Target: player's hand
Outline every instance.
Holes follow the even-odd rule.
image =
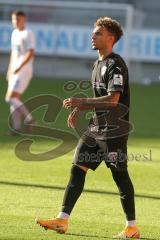
[[[83,99],[81,98],[76,98],[72,97],[74,98],[68,98],[63,101],[63,107],[67,109],[72,107],[75,108],[73,107],[78,107],[78,109],[81,105],[83,101]]]
[[[76,107],[76,109],[75,107],[71,113],[70,113],[68,117],[67,122],[68,127],[75,128],[77,118],[78,118],[80,110]]]
[[[13,74],[15,74],[19,72],[21,68],[22,67],[18,67],[18,68],[14,70]]]

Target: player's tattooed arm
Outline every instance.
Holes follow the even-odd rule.
[[[116,107],[118,103],[120,95],[120,92],[109,92],[108,95],[100,97],[92,98],[69,98],[64,100],[63,102],[63,106],[67,109],[71,108],[71,107],[79,109],[79,111],[94,109],[106,109]]]
[[[76,107],[75,107],[69,115],[67,121],[67,123],[68,127],[75,128],[76,125],[76,121],[79,115],[80,111],[80,109]]]

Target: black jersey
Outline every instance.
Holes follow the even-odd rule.
[[[112,53],[105,58],[103,61],[97,60],[94,65],[92,75],[92,85],[93,89],[94,97],[101,97],[106,95],[110,92],[116,92],[116,91],[120,92],[119,104],[116,108],[112,109],[95,109],[95,116],[91,120],[89,126],[89,131],[95,134],[97,138],[104,139],[107,137],[111,137],[111,138],[116,136],[116,132],[112,130],[115,128],[114,123],[121,117],[124,121],[129,121],[129,110],[130,99],[129,82],[128,69],[124,61],[119,54]],[[121,131],[122,134],[118,133],[118,136],[122,136],[125,131]],[[117,120],[114,119],[116,114]],[[126,124],[121,124],[124,125]]]

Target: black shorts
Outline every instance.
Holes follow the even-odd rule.
[[[94,138],[90,137],[86,135],[83,135],[79,141],[79,142],[75,151],[74,157],[72,163],[87,167],[88,168],[94,170],[99,166],[102,161],[104,161],[108,168],[110,168],[116,171],[122,171],[127,169],[127,141],[128,137],[121,137],[112,139],[104,140],[98,140]]]

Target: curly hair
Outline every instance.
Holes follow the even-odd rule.
[[[115,39],[115,43],[116,42],[123,36],[123,31],[121,26],[119,22],[114,19],[107,17],[101,17],[94,23],[94,27],[100,26],[106,28],[110,33],[114,35]]]

